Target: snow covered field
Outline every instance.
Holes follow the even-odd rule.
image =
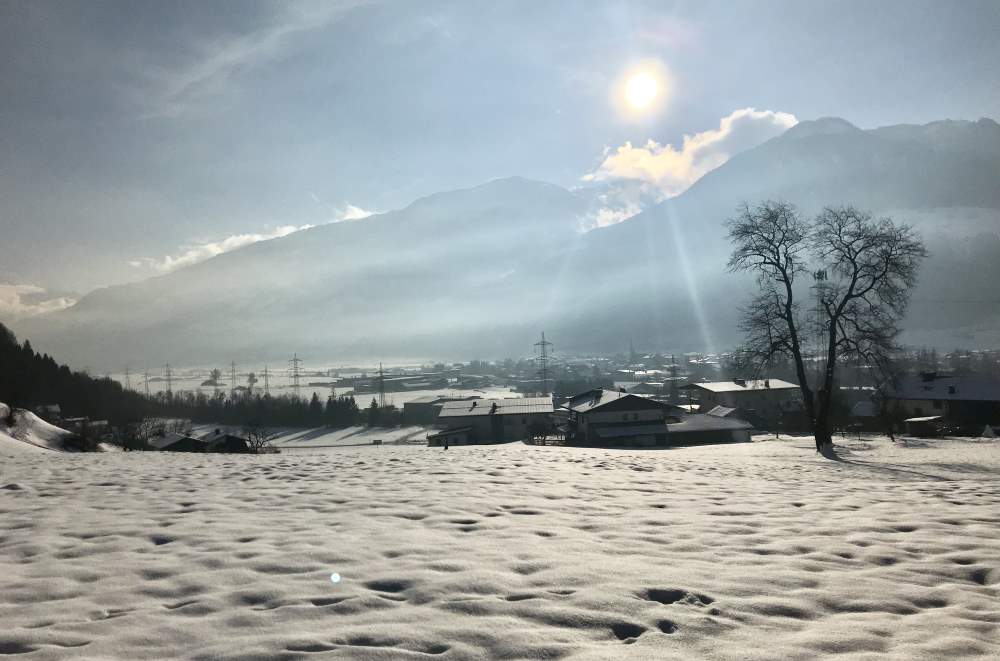
[[[0,452],[0,655],[31,659],[770,659],[1000,659],[1000,442],[916,441],[904,448],[881,441],[842,441],[840,463],[817,458],[808,439],[670,450],[624,451],[507,445],[434,449],[407,446],[351,447],[258,456],[152,453],[76,454]]]

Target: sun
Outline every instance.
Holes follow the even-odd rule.
[[[633,75],[627,80],[625,88],[625,98],[627,103],[632,109],[641,111],[649,107],[657,98],[660,92],[660,85],[657,79],[651,74],[644,72],[640,72]]]

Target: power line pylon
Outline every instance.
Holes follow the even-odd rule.
[[[269,396],[269,374],[268,367],[265,363],[265,367],[263,372],[264,380],[264,390],[265,396]]]
[[[149,388],[149,375],[148,371],[144,371],[143,375],[144,379],[144,388],[146,397],[149,397],[150,393]]]
[[[169,399],[172,395],[172,370],[169,363],[165,365],[165,375],[167,383],[167,388],[166,393]]]
[[[231,361],[231,371],[230,375],[231,381],[231,398],[235,399],[236,391],[236,365],[235,361]]]
[[[130,375],[130,369],[128,365],[126,365],[125,370],[125,390],[132,390]]]
[[[381,361],[379,364],[379,369],[378,373],[379,377],[379,400],[378,402],[379,408],[386,408],[385,389],[385,384],[383,367]]]
[[[297,358],[297,352],[290,361],[292,366],[291,369],[293,381],[293,391],[295,399],[300,399],[300,369],[301,359]]]
[[[543,330],[541,334],[541,340],[533,345],[539,349],[538,363],[539,367],[538,375],[542,378],[542,395],[547,396],[550,394],[548,385],[549,379],[549,348],[553,344],[547,341]]]

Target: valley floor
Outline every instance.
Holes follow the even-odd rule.
[[[882,439],[840,441],[842,462],[817,458],[807,438],[734,445],[637,452],[522,445],[455,447],[447,451],[414,446],[348,447],[259,456],[152,453],[76,454],[0,453],[0,655],[29,659],[683,659],[1000,659],[1000,441],[915,441],[902,448]]]

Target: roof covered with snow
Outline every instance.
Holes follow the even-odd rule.
[[[666,408],[665,404],[637,394],[605,389],[595,389],[572,397],[562,407],[577,413],[585,413],[623,399],[630,398],[637,402],[648,404],[648,408]]]
[[[779,379],[758,379],[756,380],[740,380],[713,382],[695,382],[682,387],[688,389],[702,389],[717,393],[724,392],[734,392],[755,391],[774,390],[797,389],[799,385]]]
[[[517,415],[547,413],[553,413],[553,406],[551,397],[527,397],[523,398],[482,399],[446,402],[442,405],[438,418],[496,415]]]

